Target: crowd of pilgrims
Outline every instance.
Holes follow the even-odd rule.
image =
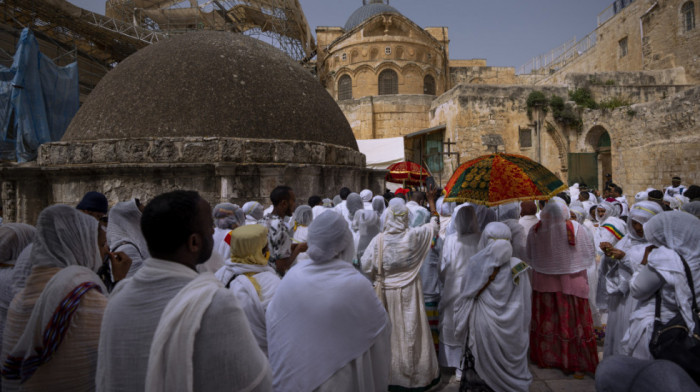
[[[558,368],[577,377],[596,373],[601,391],[631,383],[644,361],[654,360],[648,346],[653,327],[655,292],[661,292],[663,321],[680,313],[691,326],[690,294],[681,259],[687,261],[700,293],[700,187],[683,188],[677,181],[663,192],[652,189],[636,194],[632,205],[613,183],[602,196],[575,186],[546,202],[522,201],[494,207],[446,202],[437,189],[374,196],[368,189],[357,194],[344,187],[332,200],[313,195],[303,206],[292,189],[281,185],[271,192],[269,208],[256,201],[211,206],[194,191],[176,191],[159,195],[145,204],[136,199],[117,203],[110,210],[105,195],[89,191],[77,207],[56,204],[42,211],[35,226],[10,222],[0,226],[0,323],[2,391],[355,391],[426,390],[438,384],[442,375],[480,390],[527,391],[532,380],[528,362],[543,368]],[[665,388],[696,387],[681,370],[669,380],[661,376]],[[603,363],[599,366],[598,345],[603,344]],[[609,362],[613,371],[602,369]]]

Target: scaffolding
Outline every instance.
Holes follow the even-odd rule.
[[[307,21],[298,0],[146,0],[106,0],[106,16],[146,30],[159,32],[166,35],[177,34],[195,30],[212,30],[238,32],[262,40],[280,49],[297,61],[307,60],[312,57],[316,49],[314,39]]]

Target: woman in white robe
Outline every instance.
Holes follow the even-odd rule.
[[[376,213],[372,210],[360,210],[355,213],[353,224],[353,236],[355,247],[355,252],[356,256],[353,261],[354,265],[359,268],[359,262],[367,247],[371,241],[380,231],[380,220]]]
[[[291,230],[293,234],[292,239],[293,243],[297,244],[306,242],[308,237],[308,228],[314,218],[312,208],[307,205],[301,205],[296,208],[293,214],[292,219],[292,230]]]
[[[31,244],[36,234],[36,228],[27,224],[19,223],[6,223],[0,227],[0,347],[1,349],[4,325],[9,305],[15,293],[12,288],[15,263],[24,249]]]
[[[598,308],[602,310],[607,310],[608,314],[604,347],[604,356],[622,354],[622,347],[621,342],[630,324],[630,315],[637,307],[639,301],[629,296],[630,281],[633,274],[640,269],[645,249],[648,243],[644,237],[642,225],[655,216],[664,212],[656,202],[643,201],[633,205],[630,210],[627,225],[627,234],[611,249],[606,250],[599,269],[598,290],[596,297]]]
[[[630,287],[630,294],[639,301],[639,306],[632,314],[629,328],[622,342],[623,353],[641,359],[653,359],[648,348],[653,330],[656,291],[660,290],[661,300],[661,321],[665,323],[679,313],[683,316],[687,326],[692,330],[694,323],[691,317],[691,294],[680,255],[686,260],[692,274],[696,294],[700,292],[700,220],[685,212],[665,212],[652,217],[643,227],[645,238],[651,245],[646,248],[641,268],[633,275]]]
[[[429,223],[422,226],[409,229],[409,210],[400,199],[392,199],[389,207],[385,212],[385,220],[384,231],[373,239],[361,259],[361,271],[376,284],[384,284],[380,296],[389,314],[392,329],[391,338],[391,348],[392,362],[389,385],[400,388],[425,388],[435,385],[439,382],[439,369],[424,304],[419,270],[429,250],[432,239],[438,234],[439,226],[435,213]],[[433,212],[435,212],[435,193],[430,193],[428,198]]]
[[[264,208],[262,204],[256,201],[249,201],[244,204],[241,208],[245,214],[246,218],[245,219],[245,225],[258,224],[263,218],[264,212]]]
[[[314,220],[309,228],[308,253],[310,259],[302,260],[286,274],[269,306],[266,315],[269,357],[274,377],[274,389],[280,391],[387,391],[391,358],[389,341],[390,327],[387,315],[369,283],[350,263],[354,255],[352,237],[343,217],[333,211],[327,211]]]
[[[487,225],[478,244],[479,251],[469,259],[458,299],[455,306],[455,319],[459,320],[457,325],[458,335],[468,337],[468,347],[474,358],[474,367],[479,377],[494,391],[528,391],[532,376],[528,368],[529,329],[531,316],[531,288],[529,276],[526,272],[529,268],[527,264],[512,256],[511,234],[509,229],[504,223],[494,222]]]
[[[263,352],[267,354],[267,339],[265,319],[265,313],[269,304],[273,297],[280,282],[280,278],[267,262],[268,259],[265,254],[267,250],[267,227],[260,225],[247,225],[234,229],[231,233],[231,257],[216,274],[216,278],[235,294],[239,304],[245,313],[256,341]]]
[[[237,205],[230,203],[220,203],[213,208],[212,213],[215,225],[213,238],[214,242],[213,246],[213,250],[219,254],[224,261],[230,259],[230,239],[229,235],[230,231],[245,224],[245,214]]]
[[[440,276],[443,286],[442,294],[438,309],[440,318],[439,326],[440,330],[439,337],[440,341],[439,356],[439,362],[442,367],[456,368],[456,377],[461,378],[460,365],[464,344],[464,336],[459,336],[456,331],[456,325],[459,321],[455,319],[455,303],[461,294],[462,283],[466,276],[467,265],[468,259],[478,252],[478,246],[481,235],[478,224],[478,219],[472,205],[460,205],[454,212],[452,222],[455,233],[448,235],[444,243],[440,271]]]
[[[109,223],[107,227],[107,241],[112,252],[123,252],[133,261],[127,277],[131,277],[141,268],[143,261],[150,257],[146,242],[141,231],[140,222],[142,214],[141,209],[141,205],[137,198],[129,201],[117,203],[109,212]]]
[[[3,338],[1,359],[3,370],[2,391],[91,391],[95,389],[95,376],[100,325],[107,302],[107,291],[96,272],[101,264],[101,247],[106,240],[102,235],[102,244],[98,244],[99,230],[98,221],[72,207],[64,205],[54,205],[42,211],[37,220],[37,232],[31,254],[33,268],[24,288],[15,296],[9,308]]]

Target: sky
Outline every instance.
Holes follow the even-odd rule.
[[[596,28],[598,14],[608,7],[614,0],[390,0],[390,4],[421,27],[444,26],[448,28],[451,59],[486,59],[489,66],[512,66],[517,68],[536,56],[546,53],[575,37],[580,40]],[[299,0],[312,30],[319,26],[343,26],[353,11],[362,6],[362,0]],[[75,4],[89,10],[104,14],[105,0],[68,0]]]

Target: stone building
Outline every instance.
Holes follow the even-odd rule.
[[[424,163],[444,183],[460,163],[491,151],[518,153],[541,162],[567,183],[584,182],[591,187],[600,188],[608,172],[629,196],[652,185],[660,188],[669,184],[672,175],[680,175],[686,184],[700,183],[700,176],[695,165],[700,137],[698,121],[700,30],[696,25],[698,2],[679,0],[656,2],[652,0],[617,0],[599,15],[599,27],[581,41],[571,43],[549,62],[533,62],[526,72],[509,67],[489,67],[482,59],[450,60],[448,27],[419,27],[385,1],[371,0],[354,12],[343,27],[317,27],[318,48],[317,71],[320,82],[337,101],[348,120],[357,139],[374,139],[403,136],[406,159]],[[596,107],[570,101],[570,93],[587,92]],[[542,96],[547,103],[541,109],[527,104],[532,94]],[[554,111],[550,105],[552,98],[561,104]]]
[[[212,204],[227,201],[239,203],[252,200],[268,203],[271,190],[282,183],[293,187],[300,201],[314,194],[332,196],[343,186],[382,192],[384,172],[365,169],[365,156],[359,152],[350,127],[336,104],[309,72],[278,50],[260,41],[234,33],[218,32],[200,32],[174,37],[136,52],[103,78],[76,115],[61,141],[42,145],[36,162],[21,164],[3,163],[0,167],[4,218],[8,221],[33,222],[44,207],[56,203],[76,205],[84,193],[91,190],[103,192],[112,204],[135,197],[147,200],[163,192],[176,189],[195,189]]]

